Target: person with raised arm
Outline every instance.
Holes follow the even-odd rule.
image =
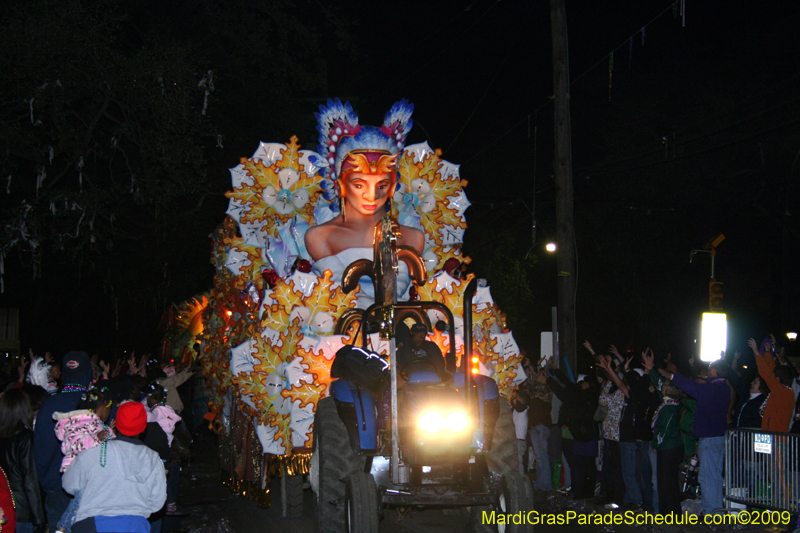
[[[723,507],[723,466],[725,443],[725,433],[727,429],[727,416],[732,396],[732,390],[726,380],[729,368],[723,360],[717,360],[709,366],[706,383],[698,383],[679,374],[662,369],[657,370],[661,376],[671,380],[682,391],[697,400],[693,429],[693,434],[699,440],[698,453],[701,464],[699,478],[702,494],[703,510],[705,514],[712,514]]]
[[[763,414],[761,429],[766,431],[787,433],[790,429],[793,421],[795,402],[794,392],[791,387],[794,377],[792,370],[788,365],[777,365],[773,353],[774,341],[769,338],[764,339],[760,348],[754,339],[750,338],[747,345],[752,349],[757,363],[759,375],[763,381],[769,387],[770,391]]]

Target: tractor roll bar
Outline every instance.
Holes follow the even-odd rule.
[[[464,354],[462,357],[462,369],[464,373],[465,391],[465,400],[468,407],[471,407],[471,398],[473,383],[470,367],[472,344],[472,301],[477,289],[478,283],[477,278],[473,278],[467,286],[464,294],[463,309],[464,331]]]
[[[418,301],[416,302],[398,302],[394,304],[371,304],[364,313],[362,320],[362,324],[366,322],[369,316],[378,310],[387,307],[393,307],[396,309],[417,309],[422,310],[430,308],[436,309],[444,313],[448,321],[449,327],[450,346],[445,357],[447,369],[455,369],[456,353],[455,325],[453,315],[449,308],[440,302],[428,301]],[[365,350],[367,346],[367,335],[362,334],[362,343]],[[470,296],[470,303],[472,298]]]

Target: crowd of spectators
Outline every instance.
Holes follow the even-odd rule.
[[[649,347],[640,353],[623,355],[612,345],[606,354],[596,352],[588,341],[584,343],[593,361],[586,373],[574,374],[567,357],[539,359],[538,363],[525,359],[527,380],[520,386],[513,401],[521,470],[535,471],[534,490],[559,490],[573,498],[590,499],[609,509],[638,510],[661,513],[682,512],[682,501],[699,495],[703,514],[718,513],[723,506],[725,439],[728,428],[746,428],[779,433],[800,433],[799,375],[771,335],[759,343],[750,338],[749,349],[707,364],[693,359],[675,361],[669,353],[659,358]],[[695,487],[690,484],[692,472],[697,472]]]
[[[176,371],[173,365],[148,356],[119,359],[114,366],[84,352],[70,352],[56,362],[50,354],[20,358],[13,377],[5,376],[0,393],[0,518],[3,533],[86,532],[137,531],[160,533],[165,516],[180,516],[187,514],[177,507],[178,484],[181,460],[188,452],[194,429],[206,406],[192,406],[185,421],[181,414],[184,407],[177,388],[195,374],[191,368]]]

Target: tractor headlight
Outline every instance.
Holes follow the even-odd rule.
[[[468,426],[468,420],[466,414],[463,412],[457,411],[449,414],[449,415],[445,421],[445,427],[450,430],[459,432],[465,430]]]
[[[429,411],[422,414],[417,421],[418,428],[429,433],[436,433],[442,430],[447,430],[455,432],[460,432],[468,428],[469,422],[466,413],[459,411],[454,411],[444,415],[437,411]]]

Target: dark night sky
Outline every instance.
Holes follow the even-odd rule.
[[[728,237],[719,250],[716,276],[726,284],[725,306],[732,319],[732,343],[742,347],[747,337],[800,328],[795,250],[798,243],[798,225],[785,212],[797,212],[797,171],[793,161],[800,148],[800,106],[797,99],[798,45],[793,33],[800,19],[798,3],[779,1],[750,3],[686,0],[686,27],[665,2],[568,2],[576,230],[579,259],[578,338],[592,338],[596,345],[645,345],[686,350],[697,334],[699,314],[707,304],[708,258],[702,255],[689,265],[689,252],[720,232]],[[237,80],[233,74],[218,78],[215,108],[227,142],[224,150],[209,150],[209,173],[219,176],[220,193],[230,187],[227,169],[253,152],[259,141],[283,142],[296,133],[305,147],[317,145],[310,116],[324,97],[351,98],[363,124],[378,124],[393,101],[406,97],[416,105],[410,143],[427,141],[460,167],[470,201],[466,249],[478,274],[492,280],[492,273],[480,257],[486,254],[486,230],[511,235],[518,245],[508,256],[520,259],[529,252],[538,259],[530,272],[535,294],[520,341],[532,346],[537,331],[549,329],[549,307],[555,304],[555,261],[540,250],[545,239],[555,234],[554,189],[552,174],[552,74],[549,2],[475,0],[471,2],[344,2],[338,14],[348,23],[353,47],[338,51],[332,29],[319,27],[327,75],[323,89],[300,94],[293,108],[298,120],[275,122],[262,105],[254,116],[248,116],[249,102],[226,100]],[[157,18],[169,26],[189,8],[144,2],[133,5],[133,16],[144,23]],[[224,215],[225,201],[209,201],[197,234],[208,234]],[[28,313],[22,344],[42,338]],[[182,244],[200,258],[208,251],[208,241]],[[614,50],[613,86],[609,102],[607,54]],[[534,249],[530,239],[533,204],[539,229]],[[0,302],[19,302],[7,273],[7,293]],[[161,310],[152,310],[152,317],[139,317],[140,329],[153,324]],[[314,11],[307,11],[303,19],[315,25]],[[638,30],[648,23],[643,44]],[[117,348],[136,339],[115,341]]]

